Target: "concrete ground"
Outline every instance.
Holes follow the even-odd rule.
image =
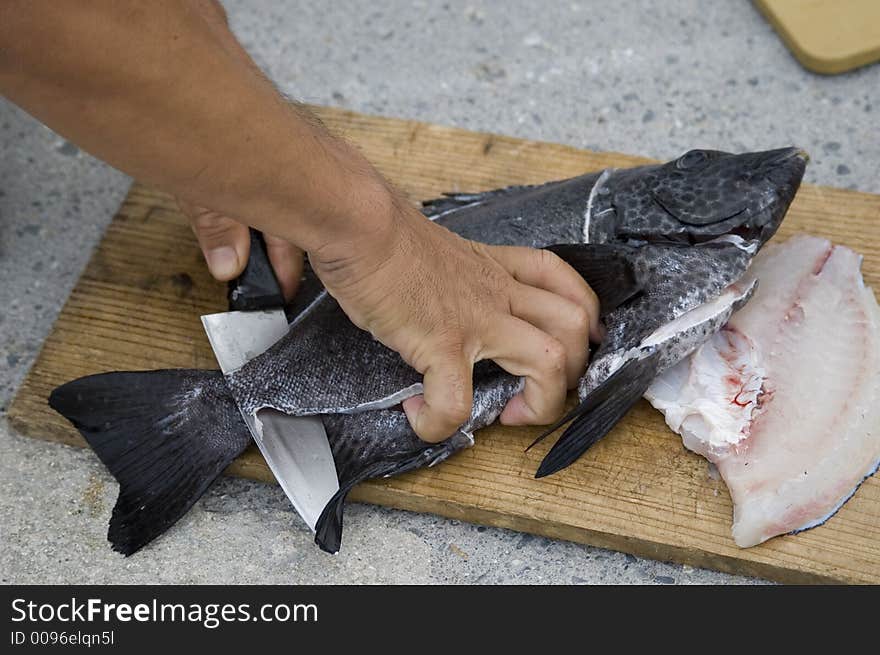
[[[233,28],[262,67],[289,94],[305,101],[587,147],[669,158],[695,146],[740,150],[798,144],[814,155],[806,176],[809,182],[880,192],[880,65],[834,78],[814,76],[800,67],[747,0],[620,0],[616,2],[447,1],[295,3],[226,1]],[[354,504],[347,512],[345,549],[333,558],[317,550],[277,486],[232,479],[221,479],[176,527],[144,551],[126,560],[111,551],[104,537],[116,485],[90,452],[28,440],[10,431],[4,411],[129,184],[129,178],[88,156],[5,101],[0,103],[0,430],[0,578],[2,582],[65,583],[229,582],[252,583],[368,582],[511,583],[739,583],[746,579],[435,517]]]

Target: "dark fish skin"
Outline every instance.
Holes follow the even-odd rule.
[[[692,243],[710,240],[725,234],[737,234],[747,240],[755,240],[762,244],[771,238],[780,224],[779,207],[788,207],[798,189],[807,158],[804,152],[794,147],[761,152],[732,155],[718,151],[692,150],[675,161],[658,166],[630,169],[613,174],[600,188],[594,198],[591,243],[601,242],[611,234],[614,241],[628,240],[665,241]]]
[[[499,245],[526,245],[541,247],[561,243],[618,243],[631,241],[697,243],[732,233],[764,244],[773,235],[799,186],[806,163],[806,154],[798,148],[784,148],[740,155],[708,150],[693,150],[668,163],[595,173],[541,185],[513,187],[479,194],[458,194],[426,203],[425,212],[429,217],[439,217],[448,228],[469,238]],[[585,235],[584,224],[588,207],[591,215]],[[534,222],[540,223],[541,230],[534,230]]]
[[[397,403],[420,390],[421,377],[392,352],[350,323],[334,300],[312,278],[293,306],[291,332],[266,352],[225,378],[225,390],[214,371],[112,373],[78,379],[53,391],[49,404],[73,422],[119,481],[122,511],[112,517],[109,537],[115,548],[129,555],[166,529],[194,503],[214,478],[249,443],[238,411],[253,413],[268,406],[294,415],[321,414],[340,478],[340,491],[326,507],[317,525],[316,543],[334,553],[340,546],[343,500],[352,486],[365,479],[394,474],[438,462],[471,443],[473,431],[492,422],[523,383],[491,362],[479,362],[474,371],[474,410],[468,423],[442,444],[425,444],[413,433]],[[426,203],[425,215],[466,237],[488,243],[540,247],[563,243],[577,248],[559,252],[598,290],[608,333],[582,383],[588,397],[604,385],[606,398],[624,395],[628,400],[664,366],[673,363],[685,347],[664,341],[662,353],[638,348],[644,338],[689,311],[718,297],[722,290],[739,278],[754,253],[776,230],[797,190],[806,163],[801,151],[793,148],[741,155],[694,150],[667,164],[596,173],[542,185],[451,196]],[[595,403],[572,423],[608,431],[630,406]],[[620,368],[596,374],[606,357],[634,350],[644,354]],[[682,344],[710,336],[714,323],[680,340]],[[151,498],[161,498],[166,503],[160,510]],[[207,457],[213,465],[198,467]]]

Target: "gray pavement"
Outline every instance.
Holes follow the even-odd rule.
[[[806,181],[880,193],[880,65],[829,79],[803,71],[747,0],[639,0],[560,2],[345,2],[226,1],[233,28],[257,61],[286,93],[305,101],[587,147],[670,158],[693,146],[738,150],[798,144],[812,153]],[[0,582],[125,582],[288,583],[330,582],[549,583],[739,583],[746,579],[435,517],[360,505],[348,508],[344,549],[337,557],[320,553],[276,486],[222,478],[178,525],[147,549],[128,560],[112,552],[104,538],[116,485],[90,452],[23,439],[7,427],[5,410],[84,265],[127,190],[129,178],[88,156],[8,103],[0,99],[0,418]]]

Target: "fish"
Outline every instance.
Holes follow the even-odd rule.
[[[728,487],[734,504],[732,536],[739,547],[751,547],[778,535],[799,532],[825,523],[880,466],[880,310],[873,292],[865,284],[860,273],[861,257],[850,249],[811,235],[797,235],[780,244],[771,244],[758,255],[741,283],[759,282],[753,299],[688,358],[655,379],[645,394],[651,405],[663,412],[670,428],[681,436],[686,447],[713,462]]]
[[[655,377],[680,361],[726,324],[735,311],[747,303],[757,286],[756,282],[739,284],[756,250],[735,236],[731,241],[712,241],[694,246],[644,245],[628,253],[636,275],[638,294],[628,302],[600,314],[607,333],[578,384],[578,393],[581,401],[572,411],[546,430],[532,443],[531,448],[562,425],[571,423],[543,459],[535,477],[546,477],[570,465],[606,434],[642,396]],[[618,245],[617,250],[631,247]],[[570,255],[567,260],[577,259]]]
[[[339,306],[313,276],[306,279],[289,315],[290,331],[264,353],[228,375],[208,370],[172,370],[100,373],[68,382],[52,391],[48,404],[73,424],[119,483],[119,495],[110,520],[108,539],[115,550],[129,556],[164,532],[186,513],[227,465],[247,447],[251,438],[241,415],[254,415],[259,426],[261,411],[320,416],[324,424],[341,485],[316,522],[315,541],[324,551],[337,552],[341,546],[344,498],[358,482],[434,465],[473,443],[474,431],[491,423],[524,383],[488,360],[474,365],[474,407],[470,419],[443,443],[427,444],[414,435],[399,402],[421,392],[421,376],[394,353],[349,321]],[[452,194],[424,203],[424,216],[465,237],[491,244],[550,247],[580,272],[596,291],[610,335],[597,354],[607,373],[610,354],[617,352],[621,362],[636,361],[605,377],[600,395],[611,397],[669,365],[683,346],[709,337],[713,318],[745,298],[750,290],[726,291],[742,275],[755,251],[774,234],[800,185],[807,155],[796,147],[741,154],[695,149],[670,162],[619,170],[605,170],[540,185],[513,187],[471,194]],[[662,327],[724,296],[723,307],[704,320],[664,335]],[[605,431],[627,411],[626,403],[615,402],[601,424]]]

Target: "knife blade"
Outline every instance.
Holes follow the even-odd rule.
[[[313,531],[323,508],[339,488],[334,460],[322,421],[318,416],[295,417],[270,409],[258,410],[256,416],[242,415],[266,462],[298,513]],[[251,255],[242,276],[230,284],[229,297],[231,311],[202,316],[202,323],[219,365],[224,374],[230,373],[265,351],[288,332],[289,327],[283,308],[284,300],[268,259],[263,238],[259,232],[251,229]]]

